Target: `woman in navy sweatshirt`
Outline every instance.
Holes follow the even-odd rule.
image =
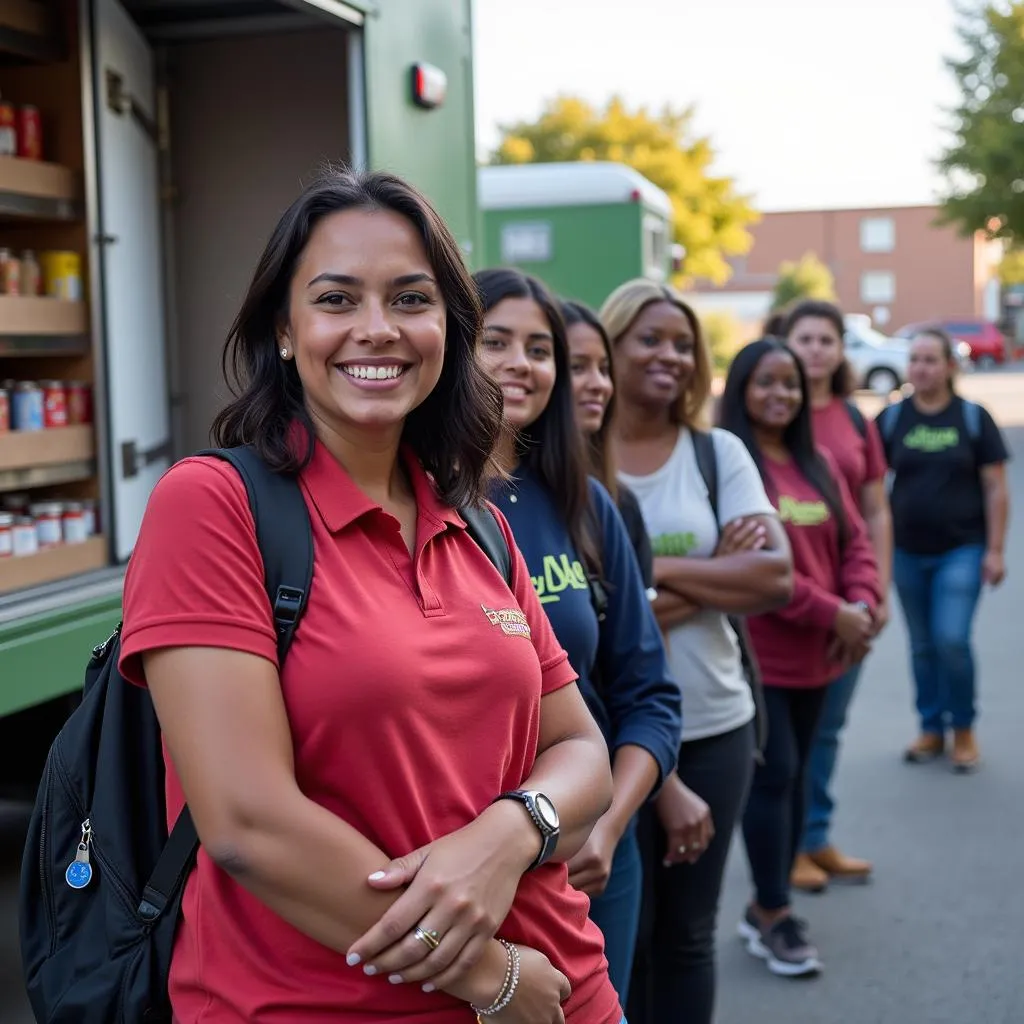
[[[720,425],[741,438],[753,456],[788,536],[793,555],[794,595],[787,607],[748,619],[750,633],[762,673],[768,717],[768,739],[762,762],[756,768],[742,828],[757,896],[738,927],[752,954],[765,960],[773,974],[796,976],[817,973],[821,966],[803,922],[790,914],[790,875],[803,828],[805,775],[809,752],[829,684],[866,656],[874,630],[874,615],[881,598],[877,565],[866,527],[841,473],[830,456],[814,446],[807,379],[800,362],[778,339],[766,338],[750,344],[737,355],[729,371],[720,407]]]
[[[597,824],[586,847],[568,865],[571,883],[592,897],[591,915],[604,932],[611,979],[625,1005],[639,914],[642,878],[635,828],[636,812],[674,768],[681,735],[680,691],[670,677],[660,635],[623,520],[607,491],[588,475],[586,450],[576,423],[565,326],[555,300],[539,281],[511,269],[479,271],[475,276],[486,314],[478,361],[502,388],[507,431],[497,455],[509,479],[495,485],[490,496],[507,518],[532,575],[536,591],[579,678],[580,689],[608,744],[613,765],[614,795],[611,808]]]

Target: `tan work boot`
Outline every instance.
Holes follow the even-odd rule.
[[[824,872],[833,880],[851,883],[863,883],[868,881],[874,866],[867,860],[850,857],[842,853],[831,845],[808,855],[811,862]]]
[[[944,737],[940,734],[930,733],[922,733],[906,750],[904,754],[904,760],[909,763],[923,763],[937,759],[943,755],[945,747]]]
[[[795,860],[790,879],[791,887],[804,892],[813,893],[821,893],[827,889],[829,880],[828,874],[818,866],[814,862],[806,853],[799,853]]]
[[[951,759],[953,770],[959,773],[968,773],[977,769],[980,755],[972,729],[955,729],[954,734],[954,741]]]

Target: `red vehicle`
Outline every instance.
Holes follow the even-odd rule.
[[[984,368],[1003,363],[1007,360],[1007,347],[1006,338],[995,323],[981,319],[940,320],[907,325],[896,332],[896,336],[907,339],[929,326],[941,328],[952,337],[954,341],[961,341],[968,345],[972,362],[980,368]]]

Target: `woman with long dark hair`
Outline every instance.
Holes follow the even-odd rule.
[[[480,365],[502,389],[506,429],[496,454],[508,477],[492,486],[491,497],[509,522],[555,632],[579,678],[580,689],[605,738],[611,755],[614,793],[610,809],[596,824],[586,845],[569,864],[569,882],[591,896],[591,915],[603,931],[611,979],[624,1004],[628,988],[640,904],[641,874],[635,827],[636,813],[673,769],[680,735],[680,697],[669,676],[662,642],[624,524],[608,492],[588,474],[588,460],[577,423],[565,327],[555,300],[540,281],[511,269],[492,269],[474,275],[484,305],[484,329],[478,355]]]
[[[842,312],[832,303],[807,299],[794,306],[782,324],[780,336],[801,361],[808,381],[814,442],[829,452],[842,474],[864,520],[876,555],[882,599],[874,615],[874,637],[879,635],[888,621],[888,599],[892,562],[892,522],[884,481],[888,469],[877,429],[850,400],[854,390],[853,371],[844,354],[845,327]],[[869,878],[873,865],[865,859],[848,856],[831,843],[830,834],[835,802],[831,787],[839,752],[839,742],[864,662],[857,663],[829,685],[808,765],[808,802],[804,833],[791,880],[795,888],[821,892],[831,880],[862,882]]]
[[[706,1024],[713,1020],[716,989],[716,934],[720,894],[731,837],[746,798],[755,752],[755,701],[744,668],[741,642],[728,617],[784,604],[790,593],[791,573],[786,539],[748,452],[736,438],[721,430],[707,431],[704,416],[711,389],[711,359],[695,313],[673,289],[645,279],[623,283],[604,303],[600,315],[613,347],[617,409],[610,437],[622,479],[639,500],[655,556],[656,615],[666,637],[670,667],[683,698],[684,726],[677,765],[655,802],[640,814],[646,890],[628,1015],[633,1024],[656,1024],[678,1020]],[[713,468],[717,482],[704,477]]]
[[[393,175],[337,172],[316,181],[287,210],[270,236],[229,338],[225,362],[234,369],[239,393],[215,422],[216,440],[223,446],[251,445],[271,470],[297,478],[309,514],[314,556],[312,591],[282,665],[246,488],[231,466],[215,458],[187,458],[164,475],[151,496],[125,582],[121,672],[150,690],[167,748],[167,817],[172,824],[186,800],[202,844],[186,888],[169,984],[174,1020],[183,1024],[277,1020],[363,1024],[387,1019],[442,1024],[483,1016],[515,1024],[617,1024],[623,1016],[605,969],[600,933],[586,918],[587,902],[568,885],[565,862],[574,859],[612,798],[607,753],[503,519],[495,517],[512,557],[507,581],[469,534],[459,509],[480,509],[501,421],[500,395],[474,361],[482,310],[452,234],[420,193]]]
[[[741,439],[752,456],[787,533],[793,554],[795,585],[792,601],[783,608],[747,620],[762,673],[768,717],[768,739],[762,763],[757,765],[743,822],[743,832],[756,894],[738,927],[750,953],[765,960],[771,972],[785,977],[817,973],[822,968],[803,921],[790,914],[790,874],[803,830],[805,773],[811,746],[829,684],[865,656],[873,635],[874,612],[881,599],[875,557],[862,519],[843,477],[829,454],[814,445],[808,382],[801,363],[781,340],[766,337],[741,349],[730,368],[720,406],[720,424]]]
[[[1006,575],[1004,548],[1009,517],[1009,499],[1005,467],[1009,455],[1004,441],[988,410],[957,395],[953,387],[957,367],[951,338],[939,328],[922,330],[911,342],[908,378],[914,389],[913,396],[883,410],[877,420],[893,474],[892,501],[896,548],[894,576],[909,635],[920,735],[905,751],[905,760],[914,763],[934,760],[946,751],[947,730],[953,729],[951,761],[955,771],[968,773],[978,767],[979,753],[975,735],[975,667],[971,642],[973,620],[983,585],[998,586]]]

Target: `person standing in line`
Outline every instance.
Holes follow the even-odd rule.
[[[806,923],[791,913],[790,876],[804,826],[806,770],[815,731],[830,683],[865,657],[873,637],[875,612],[881,600],[875,557],[865,526],[843,476],[826,450],[814,446],[808,383],[799,359],[777,338],[764,338],[740,350],[729,370],[721,403],[721,425],[738,436],[752,454],[787,531],[794,558],[795,587],[792,601],[783,608],[747,620],[762,673],[768,717],[768,738],[762,763],[757,765],[742,825],[756,895],[738,926],[750,954],[765,960],[771,972],[786,978],[814,974],[822,969],[817,951],[809,941]]]
[[[797,304],[785,319],[780,335],[801,361],[809,384],[814,443],[828,451],[840,470],[866,524],[878,566],[882,599],[874,613],[874,637],[878,636],[889,620],[888,602],[892,560],[892,521],[884,481],[888,467],[875,423],[868,421],[850,399],[854,389],[853,372],[844,355],[844,323],[841,311],[831,303],[809,300]],[[807,813],[801,849],[794,865],[792,883],[795,888],[812,892],[824,891],[830,881],[867,882],[873,867],[869,861],[844,854],[829,841],[835,804],[832,788],[841,737],[863,664],[859,662],[829,685],[809,761]]]
[[[754,761],[755,703],[743,669],[740,644],[727,616],[775,608],[790,598],[792,578],[788,544],[752,459],[739,440],[723,431],[703,432],[702,422],[711,387],[711,359],[696,315],[674,290],[645,279],[622,284],[605,302],[599,316],[612,343],[617,408],[611,436],[622,482],[638,497],[655,555],[656,614],[667,639],[671,669],[683,696],[684,726],[677,767],[657,799],[641,816],[646,894],[627,1015],[633,1024],[662,1024],[669,1021],[709,1024],[713,1020],[716,985],[716,931],[721,885],[731,837],[742,810]],[[710,442],[718,471],[717,520],[698,464],[696,444]]]
[[[479,366],[502,388],[506,428],[496,454],[508,477],[490,488],[490,497],[507,518],[532,575],[537,594],[579,678],[580,689],[605,738],[612,759],[613,795],[611,807],[594,827],[585,846],[568,865],[570,884],[591,896],[590,916],[603,931],[610,978],[624,1006],[627,998],[641,896],[641,870],[636,833],[636,813],[674,769],[681,729],[681,696],[669,674],[664,648],[627,530],[608,492],[588,474],[587,454],[576,420],[566,329],[556,302],[542,283],[513,269],[482,270],[474,276],[484,307],[484,329],[478,351]]]
[[[971,642],[972,623],[983,585],[999,586],[1007,574],[1004,555],[1009,515],[1009,499],[1005,468],[1009,455],[1004,441],[988,410],[955,394],[956,360],[951,338],[938,328],[920,332],[911,342],[909,375],[913,396],[883,410],[877,421],[893,476],[891,497],[895,536],[894,580],[909,634],[920,734],[905,752],[905,761],[918,764],[944,755],[948,728],[953,730],[952,768],[968,773],[978,767],[979,753],[974,730],[976,714],[975,666]]]

